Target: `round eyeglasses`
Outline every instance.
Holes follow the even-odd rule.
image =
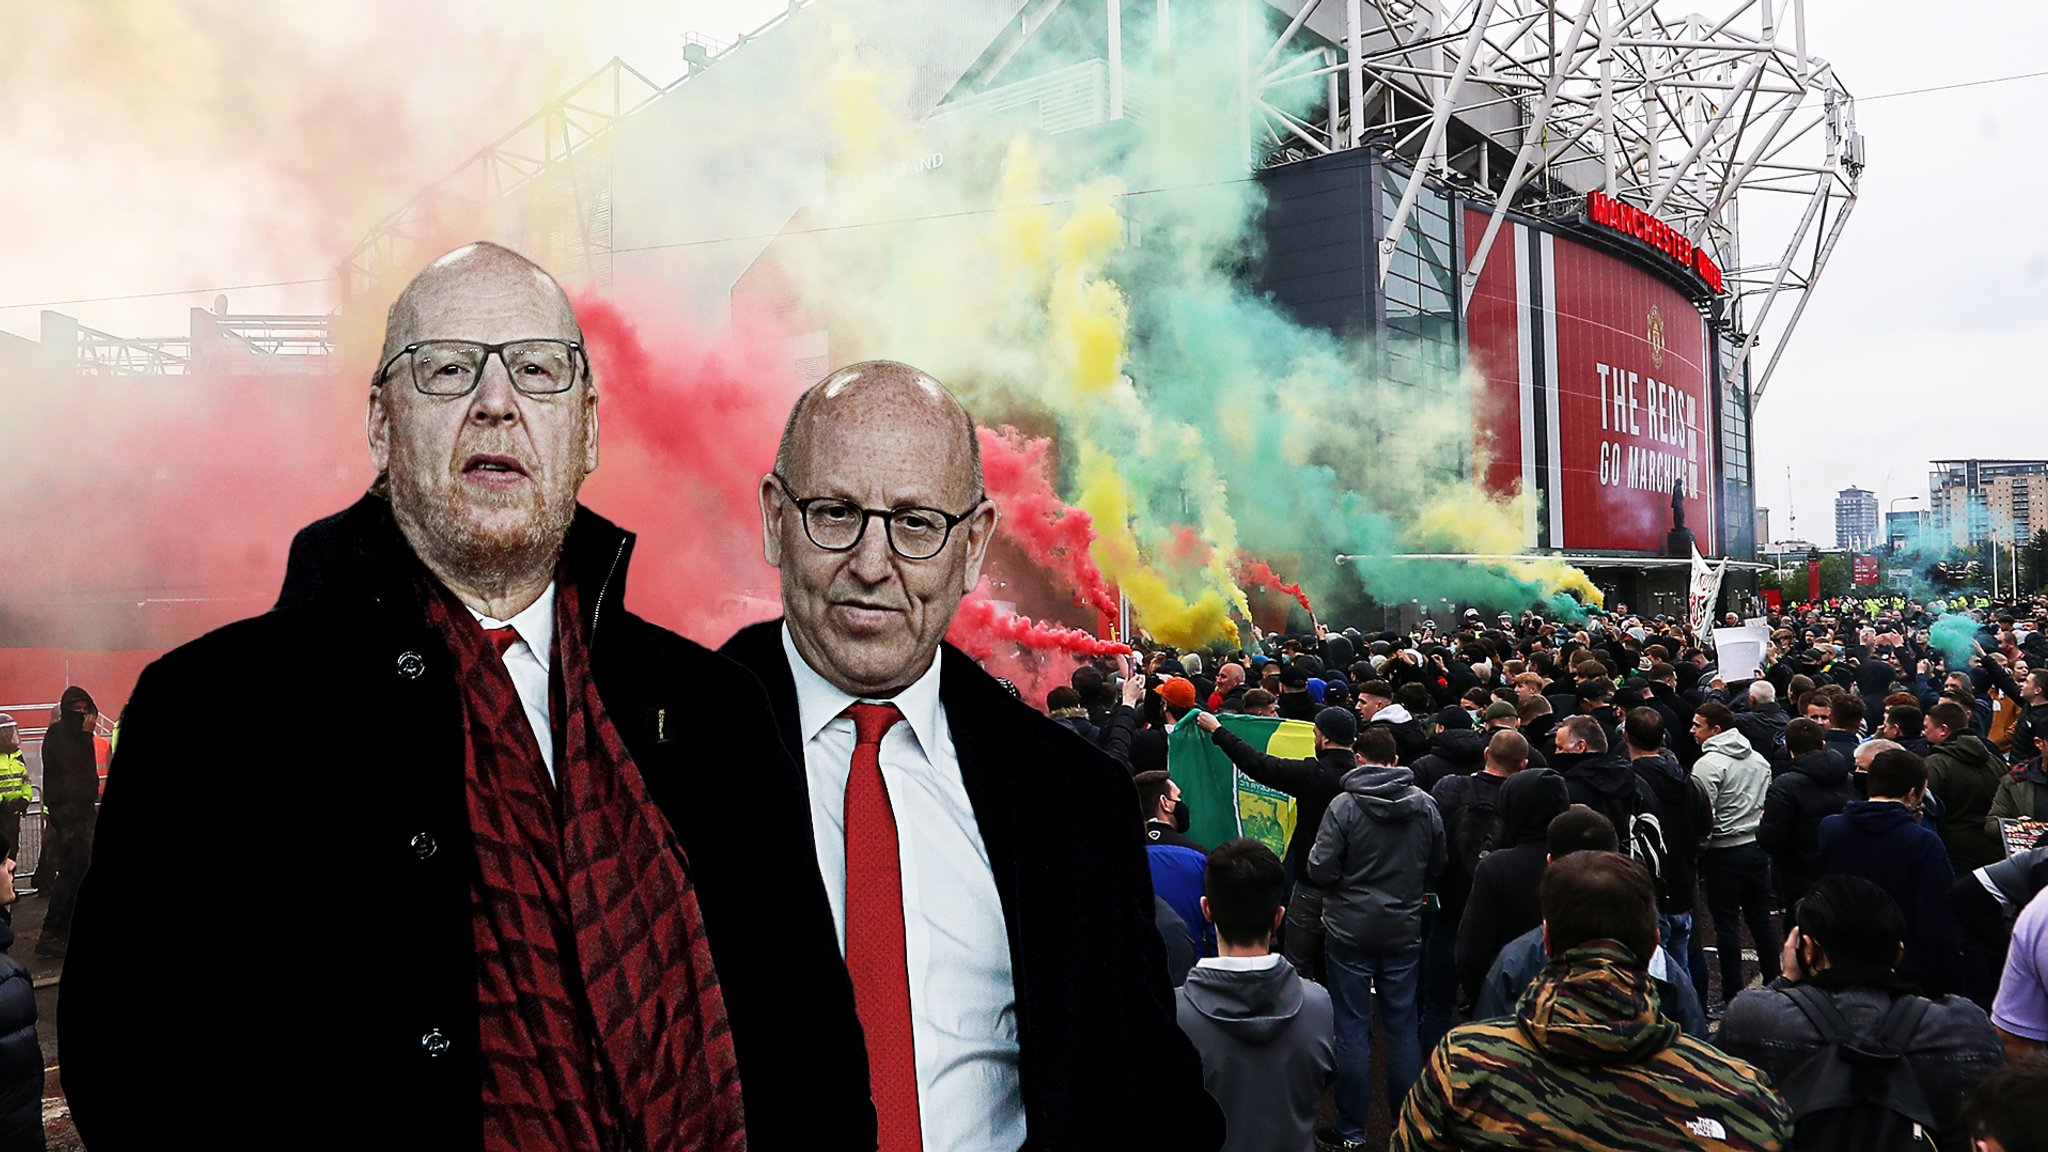
[[[866,509],[842,497],[798,498],[780,473],[770,473],[799,512],[808,539],[820,549],[831,552],[849,552],[858,545],[871,518],[883,519],[890,548],[906,560],[925,560],[937,555],[947,546],[953,528],[973,515],[986,500],[985,494],[966,512],[956,515],[932,508],[909,507],[886,510]]]
[[[498,354],[514,387],[526,395],[555,395],[566,391],[576,383],[579,357],[583,371],[588,372],[588,354],[580,343],[557,339],[530,339],[493,344],[464,340],[445,339],[416,342],[405,347],[381,368],[375,379],[381,383],[401,360],[409,360],[413,385],[423,394],[441,397],[461,397],[476,389],[490,355]]]

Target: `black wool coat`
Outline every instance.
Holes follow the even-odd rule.
[[[60,998],[65,1089],[82,1137],[95,1152],[153,1149],[230,1084],[235,1116],[208,1127],[217,1148],[460,1149],[482,1147],[477,972],[471,920],[475,866],[467,814],[459,696],[445,639],[425,627],[414,581],[421,569],[382,499],[369,496],[295,539],[283,596],[272,612],[225,627],[168,654],[145,670],[129,703],[100,818],[95,860],[82,888]],[[875,1148],[862,1038],[823,886],[806,861],[810,825],[771,832],[745,814],[798,810],[803,778],[771,738],[773,718],[755,682],[729,661],[626,612],[621,604],[633,536],[579,508],[565,543],[563,579],[578,587],[599,697],[688,858],[734,1039],[751,1148]],[[277,740],[192,742],[190,717],[254,691],[288,721]],[[202,916],[228,926],[233,945],[216,980],[175,979],[167,954]],[[186,841],[193,780],[208,780],[205,820],[221,884],[196,890]]]
[[[946,644],[940,693],[966,787],[1003,905],[1015,982],[1027,1148],[1039,1152],[1211,1152],[1224,1142],[1224,1117],[1203,1086],[1199,1055],[1178,1027],[1131,774],[1069,730],[1015,700],[968,657]],[[802,750],[796,691],[776,620],[742,629],[719,650],[754,672],[768,691],[783,740],[798,763]]]

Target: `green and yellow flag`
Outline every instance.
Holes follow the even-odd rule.
[[[1295,799],[1255,782],[1241,773],[1190,716],[1177,724],[1169,739],[1169,772],[1192,810],[1188,837],[1209,848],[1238,837],[1256,838],[1284,858],[1298,816]],[[1232,714],[1217,716],[1222,725],[1252,746],[1282,758],[1303,759],[1315,756],[1314,725],[1305,721]]]

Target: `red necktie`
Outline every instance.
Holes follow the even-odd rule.
[[[497,628],[487,629],[485,633],[486,637],[494,646],[502,662],[513,645],[519,643],[521,638],[516,629],[508,624]]]
[[[921,1152],[922,1144],[907,966],[897,826],[879,760],[879,746],[885,732],[904,717],[893,704],[854,704],[844,713],[854,720],[857,737],[845,794],[844,813],[846,869],[845,905],[846,958],[869,1056],[871,1095],[878,1114],[880,1152]]]

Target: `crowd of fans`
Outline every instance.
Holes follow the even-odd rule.
[[[1047,711],[1133,771],[1181,1024],[1202,1053],[1207,1086],[1229,1116],[1229,1149],[1363,1148],[1372,1097],[1384,1090],[1396,1149],[1511,1148],[2048,1149],[2048,900],[2048,789],[2048,599],[1960,611],[1923,603],[1812,605],[1774,615],[1763,667],[1730,680],[1680,620],[1612,613],[1584,625],[1468,610],[1456,629],[1260,637],[1247,650],[1140,648],[1136,662],[1096,661],[1048,696]],[[1167,750],[1172,732],[1192,723],[1250,780],[1294,798],[1295,825],[1283,852],[1247,838],[1195,844]],[[1231,714],[1313,724],[1314,756],[1276,757],[1232,730]]]

